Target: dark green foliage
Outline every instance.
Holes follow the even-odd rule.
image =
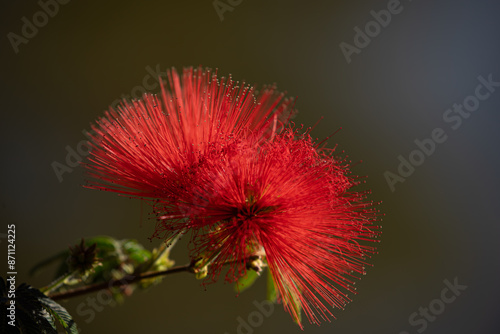
[[[77,326],[65,308],[60,305],[46,296],[38,290],[24,283],[17,287],[15,291],[15,298],[8,298],[8,290],[4,279],[0,277],[0,288],[1,292],[0,303],[0,316],[3,320],[0,320],[0,332],[7,334],[58,334],[55,320],[70,334],[78,334]],[[7,316],[11,314],[8,308],[11,304],[11,300],[15,301],[15,326],[8,324],[11,319]]]

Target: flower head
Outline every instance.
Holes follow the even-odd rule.
[[[368,243],[378,236],[377,212],[372,203],[366,199],[367,192],[356,192],[353,188],[361,182],[349,172],[349,164],[332,150],[321,148],[308,135],[282,123],[291,112],[291,102],[271,86],[258,93],[251,87],[240,88],[231,80],[218,80],[210,71],[185,69],[181,78],[174,70],[169,75],[169,86],[163,88],[161,98],[146,94],[142,100],[123,104],[118,111],[111,110],[92,127],[96,131],[90,162],[86,165],[94,179],[88,186],[151,200],[158,220],[154,237],[169,238],[190,231],[192,240],[191,256],[196,265],[197,275],[215,281],[226,267],[230,269],[224,274],[227,281],[234,281],[250,270],[260,271],[267,265],[272,275],[279,299],[290,314],[300,325],[300,309],[314,324],[333,316],[328,306],[342,308],[349,300],[347,293],[354,291],[353,284],[358,276],[365,273],[366,260],[376,249]]]
[[[192,183],[192,172],[200,162],[206,150],[215,147],[221,148],[233,137],[243,138],[250,133],[257,136],[259,141],[269,137],[291,113],[293,101],[285,97],[284,93],[278,93],[274,86],[264,87],[259,93],[254,88],[223,77],[219,78],[208,69],[185,68],[181,76],[173,69],[168,72],[168,85],[162,85],[161,97],[145,94],[142,100],[124,101],[117,111],[111,109],[91,127],[94,131],[90,162],[86,166],[93,181],[89,183],[88,187],[139,197],[162,200],[163,204],[174,202],[178,191],[187,187]]]
[[[377,227],[373,225],[377,214],[372,202],[365,200],[366,192],[355,192],[350,189],[360,182],[350,174],[346,161],[334,156],[332,151],[319,149],[307,134],[300,135],[292,129],[286,129],[259,146],[248,139],[234,142],[226,146],[224,152],[209,153],[197,174],[198,185],[186,193],[185,205],[191,205],[196,197],[197,210],[191,212],[188,221],[173,223],[167,214],[157,227],[161,230],[174,232],[184,228],[195,231],[193,253],[197,256],[203,254],[211,263],[211,276],[214,281],[226,265],[230,264],[225,280],[232,281],[244,275],[249,268],[249,260],[263,255],[272,274],[277,291],[285,308],[298,323],[301,308],[311,322],[319,323],[320,319],[326,320],[332,314],[324,304],[342,309],[349,300],[346,293],[355,291],[352,286],[358,274],[365,274],[365,260],[376,250],[365,242],[378,236]]]

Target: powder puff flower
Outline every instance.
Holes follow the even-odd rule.
[[[209,70],[186,68],[180,76],[175,69],[168,72],[168,86],[163,84],[161,98],[147,93],[142,99],[124,103],[116,110],[110,110],[91,127],[94,131],[91,155],[86,166],[90,176],[94,179],[86,185],[91,188],[111,191],[130,196],[161,200],[164,205],[174,204],[178,190],[190,187],[193,182],[191,175],[206,150],[215,147],[223,147],[228,140],[233,137],[243,138],[250,133],[263,141],[291,115],[293,101],[285,97],[284,93],[277,92],[274,86],[265,87],[258,92],[254,88],[223,77],[219,78]]]
[[[226,279],[231,282],[244,275],[249,268],[249,261],[262,258],[267,262],[278,294],[285,308],[299,324],[301,308],[311,323],[319,323],[320,319],[327,320],[332,314],[325,304],[342,309],[349,300],[347,293],[354,292],[353,284],[357,276],[365,274],[366,259],[376,250],[368,241],[374,241],[378,234],[378,227],[373,224],[378,213],[371,202],[365,199],[367,192],[356,192],[351,189],[361,181],[350,174],[348,164],[343,160],[334,156],[331,150],[319,149],[307,134],[300,135],[291,129],[286,129],[261,145],[255,145],[251,139],[240,140],[226,146],[223,152],[219,150],[208,153],[196,176],[198,185],[185,194],[184,206],[197,206],[188,217],[188,222],[174,223],[166,213],[157,228],[169,234],[174,234],[186,228],[194,231],[192,256],[209,258],[211,277],[215,280],[224,267],[230,264]]]
[[[93,179],[88,186],[150,201],[158,218],[155,236],[168,239],[191,231],[191,257],[209,268],[208,280],[216,280],[225,267],[230,269],[225,273],[226,280],[233,281],[245,275],[248,270],[260,271],[263,264],[268,265],[280,301],[299,325],[301,309],[313,324],[333,317],[329,307],[343,308],[349,300],[347,294],[354,291],[353,284],[358,276],[364,274],[367,258],[376,251],[370,243],[378,236],[377,211],[372,203],[366,199],[367,192],[356,192],[354,187],[361,181],[350,173],[348,162],[316,144],[308,134],[300,134],[285,124],[291,113],[293,102],[270,86],[257,92],[254,88],[236,83],[230,79],[219,79],[208,70],[187,68],[180,77],[175,70],[169,72],[168,86],[163,86],[161,97],[146,95],[139,101],[125,102],[117,111],[111,110],[92,127],[95,133],[87,169]]]

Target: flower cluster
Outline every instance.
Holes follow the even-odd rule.
[[[161,97],[146,94],[141,101],[124,102],[117,111],[111,110],[92,127],[96,133],[89,161],[86,165],[93,180],[87,186],[149,200],[157,216],[156,237],[169,238],[189,232],[192,240],[192,259],[204,259],[210,268],[207,279],[216,280],[226,266],[225,280],[233,281],[244,275],[247,270],[260,270],[261,264],[266,263],[272,275],[279,300],[298,323],[301,308],[311,323],[318,323],[333,316],[328,306],[343,308],[348,301],[347,293],[354,290],[352,284],[365,270],[366,258],[376,251],[370,243],[378,236],[377,212],[372,202],[366,200],[367,193],[351,190],[361,181],[350,173],[348,162],[331,150],[321,147],[312,140],[308,132],[295,129],[289,120],[293,110],[293,101],[272,87],[264,87],[259,93],[253,88],[212,74],[210,70],[186,68],[180,76],[174,69],[169,74],[168,85],[163,86]]]

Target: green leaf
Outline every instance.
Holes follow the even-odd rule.
[[[53,316],[44,308],[41,313],[41,314],[49,323],[55,330],[56,326]]]
[[[151,252],[145,248],[135,240],[122,240],[122,247],[125,253],[133,263],[135,267],[151,259]]]
[[[267,274],[267,299],[270,301],[274,303],[276,303],[277,299],[277,293],[275,287],[274,281],[272,273],[270,269],[268,269]]]
[[[240,278],[239,278],[234,287],[236,292],[242,292],[246,290],[253,285],[253,284],[259,276],[254,270],[247,270],[246,275]]]
[[[40,314],[44,308],[40,308],[39,311],[29,312],[21,308],[16,308],[16,325],[19,329],[21,334],[41,334],[39,333],[48,334],[57,334],[57,330],[54,325],[54,327],[43,317]]]
[[[70,315],[65,308],[51,299],[45,296],[46,297],[39,299],[49,313],[61,324],[68,334],[78,334],[78,330],[76,324]]]
[[[2,292],[1,303],[4,307],[0,307],[0,317],[4,320],[0,322],[0,332],[8,334],[10,333],[23,334],[57,334],[57,329],[51,316],[43,304],[40,299],[47,297],[38,290],[24,283],[18,286],[15,292],[16,299],[9,299],[6,294],[6,287],[5,282],[2,277],[0,280],[0,291]],[[11,319],[7,317],[8,313],[7,305],[15,305],[15,326],[12,326],[7,323]],[[9,300],[14,300],[16,304],[11,304]]]
[[[54,322],[47,319],[47,313],[39,300],[40,296],[45,296],[38,290],[24,283],[17,287],[16,292],[16,318],[18,325],[21,330],[21,333],[34,333],[57,334],[56,328],[53,323]]]

